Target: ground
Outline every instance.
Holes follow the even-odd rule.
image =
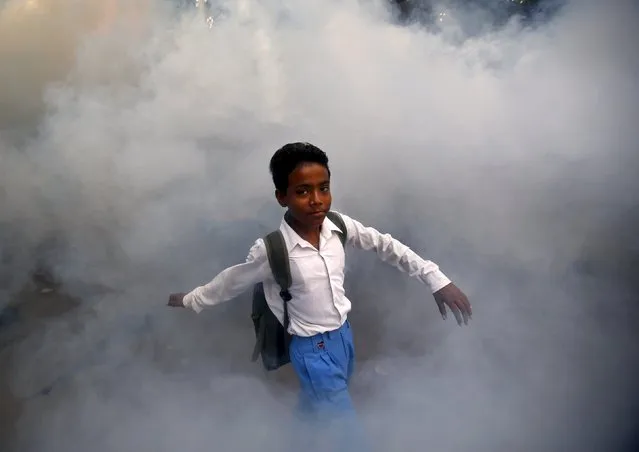
[[[10,444],[16,432],[16,427],[29,397],[48,397],[47,406],[65,397],[65,392],[73,389],[73,379],[83,373],[90,374],[94,368],[100,365],[100,354],[94,354],[96,359],[82,364],[72,372],[71,384],[66,383],[56,384],[56,376],[49,377],[39,364],[35,364],[36,373],[43,382],[33,394],[16,396],[11,381],[15,367],[12,361],[18,354],[27,340],[43,334],[49,322],[64,316],[77,317],[81,302],[66,294],[63,287],[56,287],[46,278],[36,278],[14,296],[9,306],[4,309],[0,318],[0,444]],[[259,364],[249,362],[252,337],[246,336],[246,357],[237,357],[237,351],[217,351],[215,359],[227,361],[228,371],[243,374],[255,374],[267,381],[272,391],[295,389],[297,384],[291,365],[271,374],[260,374]],[[180,367],[184,357],[167,347],[161,337],[154,336],[152,329],[133,334],[136,339],[124,343],[131,355],[149,357],[165,372],[171,372]],[[352,392],[358,403],[364,402],[368,391],[384,377],[385,370],[377,364],[376,371],[358,375]],[[356,331],[355,339],[358,356],[358,365],[360,369],[366,366],[366,362],[380,347],[374,337],[367,337],[367,331],[373,327]],[[377,315],[369,310],[352,313],[359,318],[359,324],[374,325]],[[251,326],[247,323],[247,335],[251,334]],[[408,342],[403,350],[410,352]],[[236,322],[231,314],[230,324]],[[194,384],[201,383],[194,379]]]

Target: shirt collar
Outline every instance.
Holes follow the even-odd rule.
[[[283,235],[289,253],[295,246],[306,247],[312,247],[312,245],[297,234],[290,225],[286,221],[284,217],[281,222],[280,229]],[[327,217],[324,218],[320,234],[323,237],[325,241],[329,239],[334,232],[340,233],[342,231]]]

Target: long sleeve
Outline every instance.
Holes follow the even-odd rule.
[[[347,231],[347,244],[363,250],[374,250],[381,260],[416,278],[429,287],[433,294],[451,282],[449,278],[440,271],[438,265],[429,260],[425,260],[414,252],[410,248],[394,238],[389,234],[383,234],[371,227],[367,227],[344,214],[340,214],[344,221]]]
[[[270,269],[268,262],[265,245],[262,239],[258,239],[251,248],[245,262],[225,269],[221,272],[210,282],[193,290],[184,297],[184,303],[185,307],[190,308],[199,313],[204,307],[216,305],[229,300],[239,295],[253,286],[253,285],[262,281],[268,276]]]

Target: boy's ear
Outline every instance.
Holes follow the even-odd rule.
[[[278,190],[276,188],[275,193],[275,195],[276,199],[281,207],[286,207],[286,205],[285,194],[283,194]]]

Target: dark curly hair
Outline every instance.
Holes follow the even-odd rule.
[[[327,170],[330,178],[330,172],[327,155],[318,147],[306,142],[295,142],[286,144],[275,152],[271,159],[269,166],[275,188],[282,193],[286,193],[288,186],[288,178],[298,165],[305,163],[317,163],[324,166]]]

